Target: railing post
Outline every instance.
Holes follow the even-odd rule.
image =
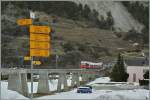
[[[79,78],[79,73],[72,73],[72,79],[71,86],[74,87],[75,85],[78,86],[80,85]]]
[[[68,88],[67,82],[66,73],[60,73],[59,76],[58,80],[57,91],[60,92],[61,92],[62,88],[62,83],[64,87],[64,90],[67,90]]]
[[[22,73],[21,76],[22,87],[22,91],[24,95],[24,96],[28,97],[29,95],[28,89],[27,78],[27,73]]]
[[[37,93],[46,94],[48,94],[50,92],[49,89],[49,84],[48,79],[49,81],[48,72],[41,72],[40,71],[39,76],[40,74],[38,84],[38,89]]]
[[[63,82],[65,92],[67,89],[68,91],[68,87],[66,74],[67,73],[63,73],[62,78],[63,76]]]
[[[27,74],[26,73],[14,72],[9,74],[8,83],[8,88],[9,90],[13,90],[18,92],[24,95],[24,96],[28,96],[28,92],[27,79]]]
[[[11,73],[9,74],[8,83],[8,89],[11,90],[18,91],[16,92],[22,93],[22,89],[21,76],[19,72],[14,72],[16,73]]]

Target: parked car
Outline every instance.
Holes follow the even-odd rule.
[[[92,88],[85,86],[86,87],[81,87],[77,88],[77,93],[92,93]]]

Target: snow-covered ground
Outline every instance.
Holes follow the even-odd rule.
[[[53,95],[49,95],[36,98],[37,99],[89,99],[106,100],[150,100],[148,99],[149,93],[149,91],[144,89],[139,89],[123,90],[104,89],[97,89],[93,88],[93,93],[86,94],[76,93],[77,89],[74,89],[70,91],[66,92],[57,93]],[[1,84],[1,93],[2,99],[29,99],[14,91],[9,90],[7,89],[8,83],[4,81],[2,81]],[[100,77],[102,78],[98,78],[94,81],[87,83],[90,85],[92,85],[102,83],[111,83],[109,78],[107,77]],[[50,90],[52,91],[56,90],[57,86],[57,80],[52,80],[50,81],[49,82]],[[37,82],[34,82],[34,93],[38,92],[37,91],[37,89],[38,83]],[[121,84],[125,84],[120,82],[121,83],[114,84],[114,86],[121,86]],[[71,83],[70,79],[69,81],[68,79],[68,85],[72,84]],[[30,89],[30,83],[28,83],[29,91]]]
[[[74,99],[72,98],[77,99],[94,99],[103,100],[148,100],[148,98],[147,99],[145,98],[149,96],[148,95],[148,92],[149,91],[140,89],[138,90],[122,90],[118,91],[104,90],[94,90],[93,93],[89,94],[84,94],[76,93],[76,89],[68,92],[58,93],[56,95],[46,96],[44,96],[36,99]]]
[[[100,77],[102,78],[98,78],[93,81],[87,84],[91,85],[90,84],[102,83],[106,83],[110,82],[110,78],[108,77]]]

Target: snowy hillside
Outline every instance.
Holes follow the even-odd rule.
[[[92,9],[98,10],[97,11],[99,14],[99,19],[100,19],[102,15],[106,20],[107,16],[107,12],[109,12],[110,11],[113,17],[114,21],[114,27],[116,31],[122,31],[126,32],[133,28],[139,32],[140,32],[143,27],[144,26],[132,17],[132,16],[122,4],[122,3],[114,1],[102,1],[94,0],[96,1],[91,0],[93,1],[87,0],[75,0],[75,2],[80,3],[82,3],[84,5],[86,4]]]

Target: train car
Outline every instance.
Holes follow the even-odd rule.
[[[91,69],[97,69],[102,68],[103,63],[101,62],[97,63],[86,61],[81,61],[80,68]]]

